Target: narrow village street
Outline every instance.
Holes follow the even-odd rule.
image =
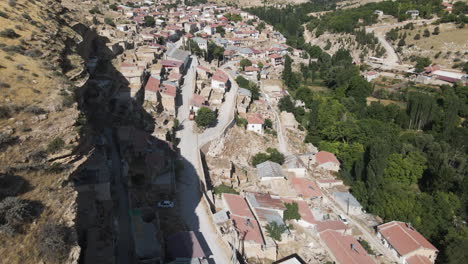
[[[200,162],[199,143],[199,136],[194,131],[194,122],[188,120],[189,108],[189,100],[193,93],[195,82],[195,69],[198,64],[196,57],[192,56],[192,64],[189,69],[181,92],[182,98],[182,104],[179,108],[178,117],[181,122],[182,129],[178,132],[178,136],[181,140],[179,144],[180,151],[184,164],[184,168],[181,183],[178,187],[178,209],[183,219],[190,229],[196,231],[200,231],[204,237],[213,255],[214,263],[227,263],[230,258],[227,254],[222,242],[218,237],[213,225],[207,203],[202,200],[202,195],[200,191],[200,173],[202,170]],[[204,138],[209,141],[215,137],[218,130],[215,130]],[[196,208],[194,213],[192,208]],[[220,121],[217,127],[221,125]]]

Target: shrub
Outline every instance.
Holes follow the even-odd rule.
[[[195,121],[198,127],[207,127],[213,123],[215,121],[216,117],[214,112],[210,109],[206,107],[201,107],[197,112],[195,119]]]
[[[214,194],[230,193],[231,194],[240,194],[236,190],[229,186],[222,184],[215,187],[214,188]]]
[[[55,153],[60,150],[64,147],[65,143],[61,138],[56,138],[48,144],[47,148],[47,152],[50,153]]]
[[[21,231],[21,227],[32,220],[34,216],[34,209],[28,201],[20,199],[16,197],[7,197],[0,202],[0,232],[5,233],[9,235],[14,235]]]
[[[0,37],[4,37],[12,39],[15,38],[17,38],[21,35],[19,35],[12,29],[4,29],[6,30],[0,31]]]
[[[32,19],[29,14],[25,13],[22,13],[22,17],[28,20],[29,21],[33,20]]]
[[[26,107],[24,111],[32,114],[38,115],[47,113],[48,112],[44,109],[40,107],[32,105],[31,105],[27,107]]]
[[[50,223],[45,223],[40,227],[38,236],[37,237],[37,241],[38,249],[42,257],[46,260],[52,262],[57,262],[62,263],[65,259],[70,249],[71,243],[72,241],[71,236],[72,234],[70,228],[62,224]]]
[[[0,173],[0,200],[4,199],[6,197],[11,196],[15,196],[24,192],[25,188],[26,190],[28,185],[27,181],[23,178],[19,176],[11,174],[5,173]]]
[[[286,220],[293,220],[291,219],[297,220],[301,219],[298,208],[298,204],[295,202],[291,202],[293,203],[285,203],[286,210],[284,212],[283,219]]]
[[[372,249],[368,242],[365,240],[361,239],[357,241],[361,244],[361,245],[367,252],[367,253],[371,255],[375,255],[375,253]]]
[[[22,47],[17,45],[9,45],[11,46],[7,46],[3,48],[4,51],[11,54],[14,53],[20,53],[20,55],[23,51]]]
[[[106,25],[107,24],[111,26],[115,27],[115,24],[111,18],[106,17],[105,19],[104,17],[104,21]]]
[[[16,0],[9,0],[8,4],[12,7],[15,7],[16,5]]]
[[[282,240],[281,236],[287,229],[287,227],[286,226],[282,224],[278,224],[275,222],[271,222],[265,226],[267,232],[270,237],[277,241],[281,241]]]
[[[2,17],[8,19],[9,17],[5,12],[1,11],[0,12],[0,17]]]
[[[24,55],[27,56],[34,58],[36,58],[42,56],[43,52],[38,49],[34,49],[36,48],[32,49],[31,49],[24,52]]]
[[[267,153],[257,153],[252,159],[252,165],[255,166],[259,164],[269,160],[276,163],[283,164],[284,162],[284,155],[274,148],[268,148],[267,151]]]
[[[10,88],[11,87],[8,83],[2,82],[0,82],[0,88]]]

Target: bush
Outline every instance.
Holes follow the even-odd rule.
[[[104,17],[104,23],[109,25],[113,27],[115,27],[115,25],[114,21],[110,18],[106,17],[105,19]]]
[[[16,0],[9,0],[8,4],[12,7],[15,7],[16,5]]]
[[[236,190],[229,186],[222,184],[221,185],[214,187],[214,194],[230,193],[231,194],[240,194]]]
[[[16,197],[7,197],[0,202],[0,233],[5,233],[8,235],[14,235],[21,231],[21,227],[25,224],[31,221],[35,217],[34,210],[28,201],[20,199]]]
[[[277,224],[276,222],[272,222],[270,223],[265,226],[267,232],[270,237],[277,241],[281,241],[282,240],[281,236],[287,229],[287,227],[286,226],[282,224]]]
[[[11,46],[7,46],[2,48],[3,50],[4,51],[11,54],[16,53],[22,54],[21,53],[23,52],[23,48],[21,46],[15,45],[9,45]]]
[[[71,234],[71,229],[66,226],[62,224],[49,223],[45,223],[40,227],[39,232],[37,239],[38,250],[43,258],[48,261],[53,262],[57,262],[62,263],[66,258],[70,249],[72,240]]]
[[[21,35],[19,35],[12,29],[4,29],[6,30],[0,31],[0,37],[4,37],[12,39],[15,38],[17,38]]]
[[[2,82],[0,82],[0,88],[10,88],[11,87],[8,83]]]
[[[372,249],[368,242],[365,240],[361,239],[357,241],[361,244],[361,245],[367,252],[370,255],[375,255],[375,253]]]
[[[62,149],[64,147],[65,143],[61,138],[56,138],[48,144],[47,148],[47,152],[50,153],[55,153]]]
[[[215,120],[216,119],[215,114],[212,110],[206,107],[201,107],[197,112],[195,119],[195,121],[198,127],[207,127],[212,124]]]
[[[9,17],[5,12],[1,11],[0,12],[0,17],[2,17],[8,19]]]
[[[0,200],[4,199],[6,197],[11,196],[15,196],[22,193],[27,189],[28,183],[25,179],[19,176],[11,174],[4,173],[0,173]]]
[[[286,210],[284,212],[283,219],[286,220],[293,220],[291,219],[297,220],[301,219],[298,208],[298,204],[295,202],[291,202],[293,203],[285,203]]]
[[[252,165],[255,166],[259,164],[269,160],[276,163],[283,164],[284,162],[284,155],[274,148],[268,148],[267,151],[267,153],[257,153],[252,159]]]
[[[31,105],[27,107],[26,107],[24,111],[32,114],[38,115],[42,114],[46,114],[47,112],[46,110],[40,107],[32,105]]]

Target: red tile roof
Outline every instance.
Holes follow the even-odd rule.
[[[247,72],[259,71],[259,68],[251,66],[247,66],[249,67],[246,67],[244,71]]]
[[[334,163],[339,165],[340,163],[336,157],[335,156],[335,155],[329,152],[323,151],[321,151],[315,154],[316,160],[319,165],[330,162]]]
[[[226,203],[231,214],[247,217],[254,218],[253,214],[244,198],[239,195],[223,193],[223,198]]]
[[[235,215],[231,215],[230,217],[233,221],[235,226],[240,234],[240,238],[244,240],[245,241],[250,241],[255,242],[259,244],[264,244],[264,242],[260,229],[258,222],[252,217],[244,217]]]
[[[282,56],[278,54],[273,54],[268,56],[271,58],[276,59],[282,58]]]
[[[258,193],[252,193],[258,205],[258,207],[281,210],[286,210],[286,208],[284,205],[282,200],[278,198],[273,198],[270,194]]]
[[[161,61],[162,67],[180,67],[183,63],[178,61],[168,60],[163,60]]]
[[[197,67],[197,71],[199,69],[206,72],[211,73],[211,70],[203,66],[199,65]]]
[[[312,180],[305,178],[303,178],[291,177],[290,180],[293,187],[301,197],[306,198],[311,198],[318,197],[322,196],[322,193],[316,182]]]
[[[342,235],[338,231],[328,230],[321,233],[320,234],[321,239],[325,242],[327,246],[339,264],[373,264],[375,263],[372,258],[368,255],[366,251],[354,237],[349,235],[347,236]]]
[[[159,90],[160,80],[152,76],[150,76],[145,86],[145,90],[147,91],[156,92]]]
[[[227,75],[223,71],[218,69],[215,73],[214,73],[212,78],[217,81],[225,83],[227,83],[229,79]]]
[[[320,221],[316,222],[317,226],[317,230],[318,232],[322,232],[328,230],[333,230],[337,231],[344,230],[348,227],[341,221],[339,220],[332,220],[328,221]]]
[[[433,262],[426,257],[424,256],[419,255],[415,255],[410,257],[405,261],[409,264],[432,264]]]
[[[197,94],[193,94],[193,96],[191,100],[190,101],[190,105],[198,107],[202,107],[203,106],[205,102],[205,98],[202,96]]]
[[[436,251],[438,250],[417,231],[412,227],[403,222],[393,221],[388,223],[378,226],[378,230],[381,234],[395,249],[399,254],[403,256],[416,250],[420,248],[424,248]]]
[[[247,118],[248,124],[264,124],[264,120],[263,116],[259,113],[251,113],[247,115]]]
[[[161,92],[164,94],[171,96],[171,97],[175,97],[177,92],[177,90],[175,86],[163,83],[161,88]]]

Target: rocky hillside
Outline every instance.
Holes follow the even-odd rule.
[[[85,128],[85,119],[76,108],[75,89],[86,76],[81,57],[76,54],[75,49],[82,39],[70,26],[74,20],[58,0],[0,0],[0,174],[0,263],[72,263],[78,259],[79,251],[75,229],[76,205],[76,192],[68,180],[69,176],[78,165],[83,162],[82,154],[87,152],[87,144],[80,134]]]

